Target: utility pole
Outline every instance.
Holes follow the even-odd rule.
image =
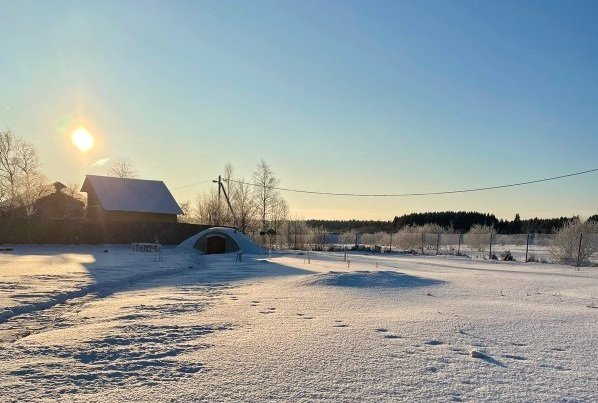
[[[528,231],[527,235],[526,244],[526,249],[525,260],[526,264],[528,261],[528,257],[529,245],[530,235]]]
[[[578,252],[577,261],[577,270],[580,270],[581,256],[582,243],[583,237],[583,233],[580,233],[579,242]]]
[[[230,201],[229,197],[222,183],[221,175],[219,175],[218,180],[214,180],[211,182],[219,184],[218,185],[218,225],[220,225],[220,209],[221,193],[223,193],[228,206],[231,213],[235,222],[235,224],[238,228],[238,222]]]
[[[221,226],[221,177],[219,174],[217,182],[218,184],[218,201],[217,220],[217,225]]]

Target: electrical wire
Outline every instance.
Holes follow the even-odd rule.
[[[343,193],[325,192],[317,191],[296,189],[268,186],[268,188],[281,191],[299,193],[319,195],[332,196],[363,197],[403,197],[426,196],[450,194],[476,192],[528,185],[538,183],[551,181],[581,175],[597,172],[598,168],[588,170],[565,174],[557,176],[546,178],[515,183],[493,186],[443,191],[434,192],[416,193],[386,194]],[[236,183],[259,187],[263,187],[262,185],[250,182],[246,182],[228,178],[222,179],[225,181],[229,180]]]
[[[206,180],[205,180],[191,184],[181,186],[173,188],[171,189],[173,190],[177,190],[186,188],[190,187],[195,186],[209,182],[213,181],[211,180],[213,179],[208,179]]]

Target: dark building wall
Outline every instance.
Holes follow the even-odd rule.
[[[126,244],[136,242],[153,242],[157,241],[164,245],[175,245],[192,236],[210,227],[211,226],[180,223],[152,221],[148,222],[134,221],[113,221],[78,219],[36,219],[14,218],[0,218],[0,244]]]
[[[113,221],[145,221],[168,222],[177,222],[177,215],[169,214],[149,213],[133,212],[109,211],[103,212],[105,219]]]
[[[130,222],[134,221],[145,222],[151,221],[156,222],[177,222],[177,215],[171,214],[148,213],[136,212],[110,211],[106,211],[100,206],[88,206],[87,211],[86,218],[91,220],[108,221],[123,221]]]

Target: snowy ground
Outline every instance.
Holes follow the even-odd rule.
[[[244,263],[234,263],[235,255],[201,256],[166,250],[161,263],[118,246],[82,247],[16,247],[14,252],[0,254],[0,401],[99,401],[543,401],[598,401],[598,268],[585,268],[578,272],[568,266],[480,261],[445,256],[349,255],[350,265],[337,253],[311,253],[308,263],[305,255],[281,254],[271,258],[244,256]]]

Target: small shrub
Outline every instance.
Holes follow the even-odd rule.
[[[504,261],[514,261],[514,259],[510,251],[508,250],[501,253],[501,259]]]
[[[479,225],[473,225],[465,236],[465,240],[472,250],[484,251],[490,240],[490,235],[496,233],[495,229],[491,226]]]

